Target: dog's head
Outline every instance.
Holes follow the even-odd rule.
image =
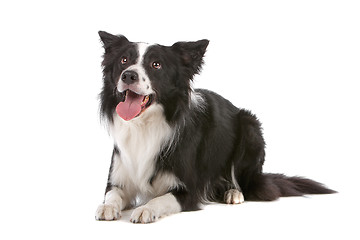
[[[131,42],[125,37],[120,35],[116,36],[100,30],[99,34],[102,41],[105,52],[103,62],[104,85],[101,94],[101,109],[102,115],[107,117],[111,121],[115,110],[124,120],[128,121],[138,117],[154,105],[159,104],[163,106],[165,115],[168,121],[172,121],[178,117],[184,109],[189,107],[191,90],[190,83],[194,75],[199,72],[203,61],[203,57],[209,42],[208,40],[202,40],[194,42],[178,42],[170,46],[164,46],[156,44],[139,43]]]

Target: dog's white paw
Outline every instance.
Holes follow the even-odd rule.
[[[136,208],[132,213],[130,219],[131,222],[134,223],[151,223],[156,221],[159,217],[155,210],[145,206],[143,206]]]
[[[111,204],[100,204],[95,214],[96,221],[97,220],[105,220],[107,221],[116,220],[120,219],[121,215],[120,210],[115,206]]]
[[[224,199],[227,204],[240,204],[244,202],[244,198],[243,193],[236,189],[231,189],[226,192],[225,193]]]

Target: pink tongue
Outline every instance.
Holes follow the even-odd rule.
[[[131,91],[129,91],[126,97],[124,102],[121,102],[117,105],[116,110],[117,114],[122,118],[127,121],[128,121],[134,118],[138,115],[139,115],[142,109],[141,104],[145,96],[139,95]]]

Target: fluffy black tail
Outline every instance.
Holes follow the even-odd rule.
[[[245,199],[255,201],[271,201],[276,199],[280,197],[295,196],[301,196],[307,194],[327,194],[336,193],[336,191],[327,188],[322,184],[312,180],[300,177],[288,177],[282,174],[262,174],[255,177],[254,180],[250,185],[246,191],[244,191]]]

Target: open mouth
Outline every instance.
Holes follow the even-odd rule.
[[[141,95],[134,92],[128,89],[121,93],[124,95],[124,100],[119,103],[116,108],[116,111],[118,115],[122,118],[127,121],[131,120],[136,117],[140,116],[152,103],[153,97],[153,95]]]

